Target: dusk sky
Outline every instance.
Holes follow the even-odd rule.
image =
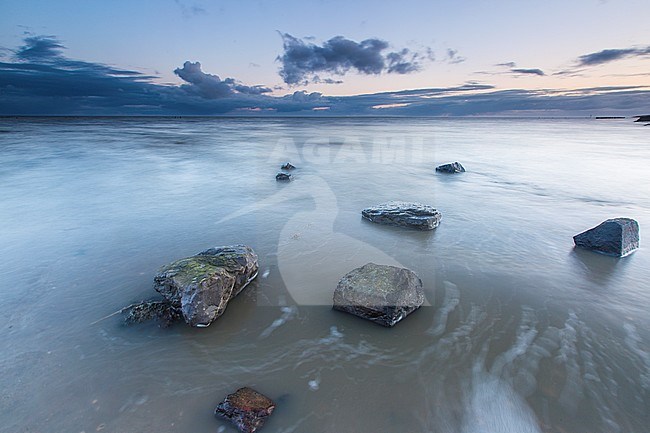
[[[540,116],[637,115],[650,113],[650,30],[647,0],[431,1],[229,1],[156,0],[144,1],[55,1],[3,0],[0,6],[0,114],[109,115],[209,115],[272,114],[305,115],[529,115]]]

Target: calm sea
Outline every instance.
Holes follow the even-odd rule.
[[[199,433],[236,431],[211,415],[219,400],[242,385],[251,386],[277,401],[277,408],[262,431],[270,432],[619,433],[646,433],[650,424],[650,261],[645,234],[650,228],[650,130],[628,120],[384,119],[49,118],[0,120],[0,432],[142,432]],[[211,247],[242,243],[252,246],[259,255],[260,275],[211,327],[202,330],[180,325],[162,330],[153,323],[125,327],[119,315],[99,320],[133,302],[154,297],[151,280],[161,265]],[[371,261],[408,267],[421,277],[429,303],[390,330],[331,309],[331,296],[338,280],[351,269]],[[634,217],[641,226],[641,249],[620,260],[573,248],[572,236],[612,217]],[[361,220],[360,209],[389,200],[418,201],[442,211],[441,226],[425,233],[377,225]],[[460,160],[468,172],[450,177],[434,173],[435,165]],[[297,166],[293,183],[277,183],[274,176],[286,160]]]

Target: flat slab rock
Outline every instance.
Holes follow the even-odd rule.
[[[396,226],[408,227],[420,230],[431,230],[436,228],[440,223],[442,216],[440,212],[431,206],[418,203],[396,201],[392,201],[362,210],[362,217],[374,223]]]
[[[421,281],[415,273],[408,269],[391,266],[368,263],[362,267],[354,269],[343,277],[339,282],[335,290],[333,300],[333,309],[347,312],[387,327],[391,327],[417,309],[424,303],[424,296]]]
[[[215,409],[215,416],[226,419],[233,423],[241,432],[248,433],[254,432],[261,428],[275,408],[275,403],[269,398],[249,387],[245,387],[239,389],[234,393],[227,396]]]
[[[181,259],[163,267],[154,278],[154,289],[160,293],[173,307],[179,308],[186,323],[196,327],[206,327],[223,314],[229,301],[236,296],[258,275],[258,258],[252,248],[244,245],[236,245],[208,249],[194,256]]]
[[[447,173],[451,174],[464,172],[466,171],[464,167],[458,162],[452,162],[454,163],[450,163],[439,165],[436,169],[437,172]]]
[[[606,220],[597,226],[573,237],[575,245],[579,247],[592,250],[603,254],[622,257],[629,254],[639,247],[639,227],[637,221],[629,218],[615,218]]]

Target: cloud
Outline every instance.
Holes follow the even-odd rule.
[[[230,97],[237,93],[253,95],[258,95],[272,92],[272,89],[260,85],[252,86],[248,86],[241,83],[232,78],[228,78],[221,80],[219,76],[205,73],[202,71],[200,62],[194,62],[186,61],[182,68],[178,68],[174,70],[175,74],[188,83],[181,86],[182,89],[207,99],[214,99]]]
[[[24,39],[25,45],[14,52],[17,59],[24,61],[49,61],[59,59],[61,59],[62,52],[65,47],[53,36],[31,36]]]
[[[578,57],[577,62],[579,66],[594,66],[631,57],[639,57],[650,56],[650,46],[638,48],[614,49],[606,49],[601,51],[583,55]]]
[[[447,49],[447,54],[446,59],[448,63],[452,64],[456,64],[464,62],[467,58],[458,55],[458,51],[450,48]]]
[[[295,37],[287,33],[280,33],[283,40],[284,53],[276,59],[281,62],[280,75],[285,83],[290,85],[305,84],[313,81],[314,76],[323,73],[342,76],[351,70],[368,75],[378,75],[384,73],[407,74],[421,70],[422,61],[428,57],[423,53],[414,52],[407,48],[384,54],[389,46],[388,42],[375,38],[367,39],[360,42],[356,42],[341,36],[336,36],[319,45]]]
[[[202,15],[206,15],[207,13],[206,9],[199,5],[195,3],[188,6],[184,1],[178,0],[174,0],[176,4],[180,7],[182,14],[185,19],[190,18],[194,16]]]
[[[541,69],[533,68],[512,68],[510,71],[515,74],[531,75],[544,76],[545,76],[545,74]]]
[[[495,66],[500,67],[504,67],[508,69],[507,71],[501,71],[495,72],[483,71],[475,72],[476,74],[489,75],[511,75],[515,76],[528,75],[545,76],[544,71],[538,68],[517,68],[515,62],[505,62],[501,63],[495,64]]]
[[[406,90],[347,96],[331,96],[299,90],[284,96],[272,96],[266,86],[249,86],[233,78],[222,79],[217,75],[204,72],[199,62],[188,62],[174,71],[185,83],[178,86],[156,84],[150,75],[97,63],[80,61],[66,57],[64,44],[53,36],[29,36],[13,54],[12,60],[0,61],[0,115],[225,115],[229,114],[338,116],[349,115],[457,116],[480,115],[568,115],[611,114],[634,115],[647,109],[647,102],[650,98],[650,86],[602,87],[568,90],[499,90],[490,84],[471,82],[456,86]]]

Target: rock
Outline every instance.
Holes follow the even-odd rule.
[[[421,306],[425,300],[421,281],[414,272],[404,268],[368,263],[362,267],[354,269],[343,277],[339,282],[335,290],[333,300],[333,309],[347,312],[387,327],[391,327]]]
[[[221,417],[226,419],[233,423],[241,432],[248,433],[254,432],[261,428],[270,414],[274,411],[275,405],[273,401],[267,397],[248,387],[244,387],[239,389],[234,393],[227,396],[215,409],[215,416]]]
[[[436,166],[436,171],[439,172],[452,174],[454,173],[458,173],[465,172],[465,170],[463,166],[458,162],[454,162],[452,163],[444,164],[437,167]]]
[[[639,247],[639,229],[638,224],[635,220],[628,218],[617,218],[613,219],[609,219],[597,226],[573,237],[575,246],[588,249],[605,254],[615,256],[626,256]]]
[[[415,203],[392,201],[362,210],[362,217],[372,222],[389,225],[408,227],[423,230],[431,230],[435,228],[439,225],[442,216],[440,212],[431,206]]]
[[[169,302],[165,300],[154,300],[150,301],[145,301],[128,307],[123,311],[126,312],[125,324],[141,323],[146,321],[155,319],[161,321],[161,326],[165,327],[169,326],[173,323],[179,321],[183,318],[180,308],[175,307]]]
[[[162,268],[154,278],[154,289],[160,293],[173,307],[180,308],[184,320],[193,327],[204,327],[210,325],[213,321],[223,314],[229,301],[240,293],[246,285],[256,277],[258,272],[258,257],[250,247],[242,245],[237,245],[217,248],[212,248],[190,257],[178,260]]]
[[[640,116],[634,116],[638,118],[637,119],[635,122],[649,122],[650,120],[650,115],[642,115]]]
[[[292,170],[296,168],[296,167],[291,164],[290,162],[286,162],[285,164],[281,166],[281,169],[286,170]]]
[[[276,181],[290,181],[292,180],[292,176],[293,175],[281,172],[276,175]]]

